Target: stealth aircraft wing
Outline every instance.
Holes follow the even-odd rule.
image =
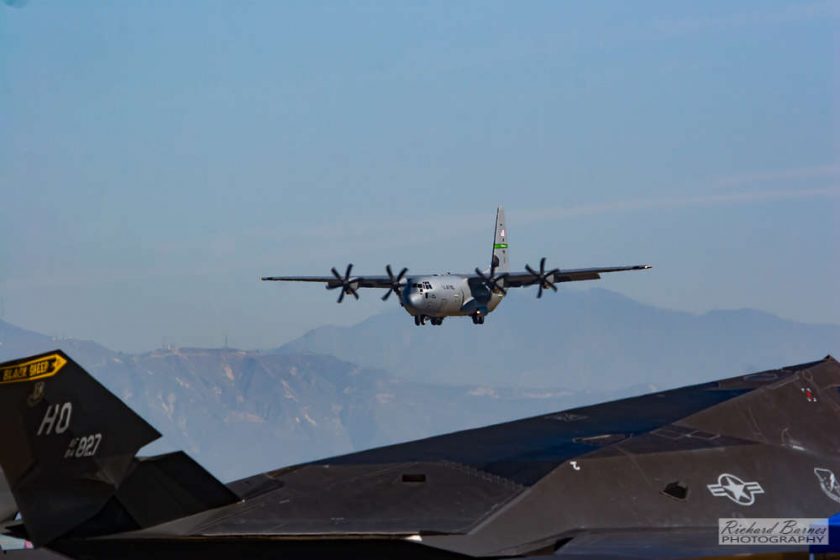
[[[142,458],[135,453],[160,435],[60,350],[0,365],[0,463],[23,520],[6,526],[8,531],[72,558],[186,558],[506,558],[551,555],[562,557],[687,557],[729,555],[751,549],[718,547],[718,519],[745,517],[827,518],[840,510],[840,429],[840,365],[834,358],[746,375],[296,465],[223,485],[182,452]]]

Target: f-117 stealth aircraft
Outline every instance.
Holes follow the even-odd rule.
[[[840,510],[840,429],[840,363],[829,357],[818,361],[364,451],[271,471],[224,485],[182,452],[137,458],[138,450],[160,435],[60,350],[0,365],[0,462],[15,504],[0,504],[0,511],[20,511],[21,520],[5,519],[5,531],[73,558],[96,559],[360,558],[371,559],[413,558],[444,559],[470,558],[639,556],[651,558],[725,555],[746,552],[746,547],[718,548],[718,519],[746,517],[825,518]]]
[[[349,263],[343,276],[335,268],[331,269],[332,276],[278,276],[262,277],[263,281],[309,282],[324,283],[327,289],[341,289],[337,301],[341,304],[346,294],[358,299],[358,288],[380,288],[389,290],[381,297],[383,301],[388,299],[391,293],[395,293],[401,305],[414,319],[415,325],[424,325],[428,319],[432,325],[441,325],[445,317],[456,316],[470,316],[475,324],[483,324],[485,316],[497,307],[510,288],[538,285],[537,298],[541,298],[544,290],[549,289],[557,292],[555,283],[599,279],[601,273],[648,269],[653,267],[647,265],[570,269],[546,269],[546,259],[542,257],[538,271],[527,264],[523,272],[509,272],[509,244],[504,209],[500,206],[497,211],[492,257],[489,269],[483,270],[476,268],[474,274],[430,274],[406,276],[408,269],[404,268],[395,276],[390,265],[386,266],[386,276],[352,276],[353,265]]]

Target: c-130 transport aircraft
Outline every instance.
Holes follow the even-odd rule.
[[[500,206],[497,210],[491,265],[486,271],[476,268],[474,274],[428,274],[406,277],[407,267],[394,276],[390,265],[386,266],[387,275],[371,276],[352,276],[353,265],[349,263],[343,276],[333,267],[331,276],[277,276],[263,277],[262,281],[308,282],[325,283],[327,289],[341,289],[337,302],[341,303],[348,294],[359,300],[358,288],[381,288],[389,290],[380,298],[385,302],[393,292],[398,296],[400,304],[414,319],[415,325],[425,325],[427,319],[434,325],[441,325],[445,317],[456,316],[470,316],[475,324],[483,324],[485,316],[495,309],[507,293],[507,289],[538,285],[537,298],[541,298],[544,290],[549,289],[557,292],[555,283],[599,279],[601,273],[651,269],[651,265],[642,265],[572,269],[545,269],[546,257],[540,260],[539,270],[535,270],[528,264],[523,272],[509,272],[509,246],[504,209]]]

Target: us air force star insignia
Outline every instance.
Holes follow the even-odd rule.
[[[840,483],[832,471],[828,469],[820,468],[815,468],[814,472],[818,479],[821,489],[828,497],[836,502],[840,503]]]
[[[738,504],[744,506],[751,506],[755,501],[755,496],[759,494],[763,494],[764,490],[758,482],[745,482],[735,475],[724,473],[719,475],[717,484],[706,485],[712,495],[718,497],[726,497]]]

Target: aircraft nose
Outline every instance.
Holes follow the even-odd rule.
[[[411,292],[408,296],[408,304],[415,308],[419,307],[422,303],[424,298],[423,294],[416,292]]]

